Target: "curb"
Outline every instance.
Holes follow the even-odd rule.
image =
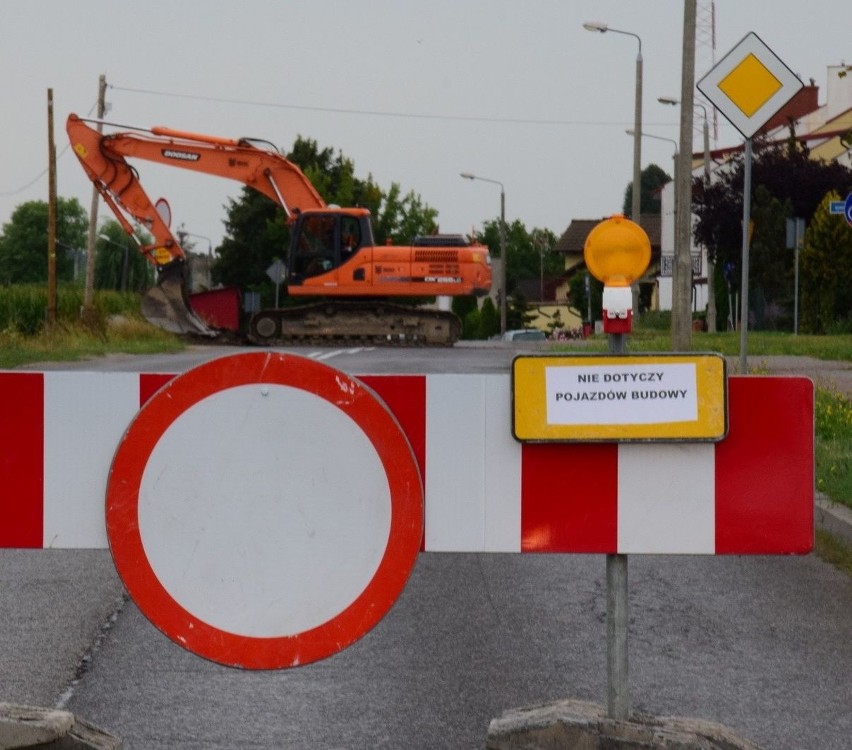
[[[816,493],[815,500],[815,522],[818,527],[832,534],[848,545],[852,546],[852,510],[846,506],[836,502],[821,493]]]
[[[552,703],[510,710],[490,722],[485,750],[554,750],[558,748],[582,748],[588,750],[606,750],[613,748],[628,750],[674,749],[683,750],[760,750],[759,746],[719,724],[699,719],[679,717],[659,717],[640,714],[633,714],[629,720],[619,721],[608,717],[603,707],[593,703],[574,700],[565,700]]]

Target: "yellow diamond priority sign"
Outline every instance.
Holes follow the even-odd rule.
[[[757,35],[751,32],[738,44],[697,83],[697,87],[716,107],[746,138],[750,138],[762,127],[803,87],[803,83],[764,43]]]

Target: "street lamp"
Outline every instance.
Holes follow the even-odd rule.
[[[507,329],[507,309],[506,276],[507,258],[505,232],[505,190],[502,182],[492,179],[483,177],[467,172],[463,172],[459,175],[465,179],[482,181],[495,184],[500,186],[500,225],[499,230],[501,258],[498,291],[500,307],[500,331],[502,335]]]
[[[200,269],[203,273],[204,277],[203,282],[208,288],[212,287],[212,275],[211,271],[212,259],[212,241],[209,237],[187,231],[182,226],[176,231],[180,242],[183,246],[186,237],[193,237],[206,240],[208,245],[208,251],[207,262],[204,268]],[[198,269],[194,268],[188,253],[187,254],[187,261],[192,278],[195,279],[196,273]]]
[[[707,331],[716,332],[716,320],[717,314],[715,300],[715,272],[714,265],[708,251],[707,258],[707,291],[708,295],[707,312]],[[709,121],[707,108],[701,103],[693,102],[693,106],[702,110],[704,116],[702,129],[703,137],[703,178],[705,189],[710,185],[710,156],[709,133]],[[658,101],[663,104],[674,106],[680,106],[680,100],[673,97],[659,97]]]
[[[679,149],[679,143],[673,139],[645,132],[646,133],[642,133],[642,137],[665,141],[673,145],[674,149],[673,159],[674,163],[673,171],[674,173],[672,182],[676,188],[677,182],[677,160]],[[675,189],[674,195],[673,208],[673,216],[676,217],[679,206],[677,193]],[[629,129],[625,131],[628,135],[633,135],[633,131]],[[675,247],[675,253],[678,251]]]
[[[634,37],[638,43],[638,52],[636,60],[634,126],[633,180],[631,218],[635,223],[640,224],[641,175],[641,147],[642,125],[642,84],[643,72],[642,39],[635,33],[610,27],[606,23],[596,22],[587,22],[582,25],[586,30],[601,33],[610,32]]]
[[[704,118],[703,121],[703,134],[704,178],[705,184],[709,184],[710,178],[710,158],[708,113],[706,108],[702,103],[694,102],[693,106],[702,110]],[[681,101],[673,97],[658,97],[658,102],[671,106],[679,106]]]

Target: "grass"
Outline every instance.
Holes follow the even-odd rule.
[[[852,508],[852,402],[835,391],[819,388],[816,393],[815,414],[815,424],[816,440],[815,452],[817,489],[827,495],[833,500]]]
[[[842,570],[852,577],[852,547],[828,532],[817,528],[815,538],[815,552],[823,559],[827,562]]]
[[[49,328],[45,325],[47,298],[43,285],[17,285],[0,289],[0,369],[11,369],[22,365],[53,361],[75,361],[116,352],[139,354],[178,351],[184,348],[182,340],[147,323],[139,313],[139,295],[114,292],[98,292],[95,298],[94,312],[89,325],[81,323],[80,314],[83,300],[82,289],[76,286],[59,287],[56,322]]]

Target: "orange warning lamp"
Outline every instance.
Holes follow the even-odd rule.
[[[651,247],[649,238],[641,226],[621,215],[615,215],[596,225],[589,234],[584,245],[584,260],[589,271],[604,284],[603,301],[603,320],[605,333],[630,333],[632,320],[632,296],[630,285],[642,276],[650,263]]]

